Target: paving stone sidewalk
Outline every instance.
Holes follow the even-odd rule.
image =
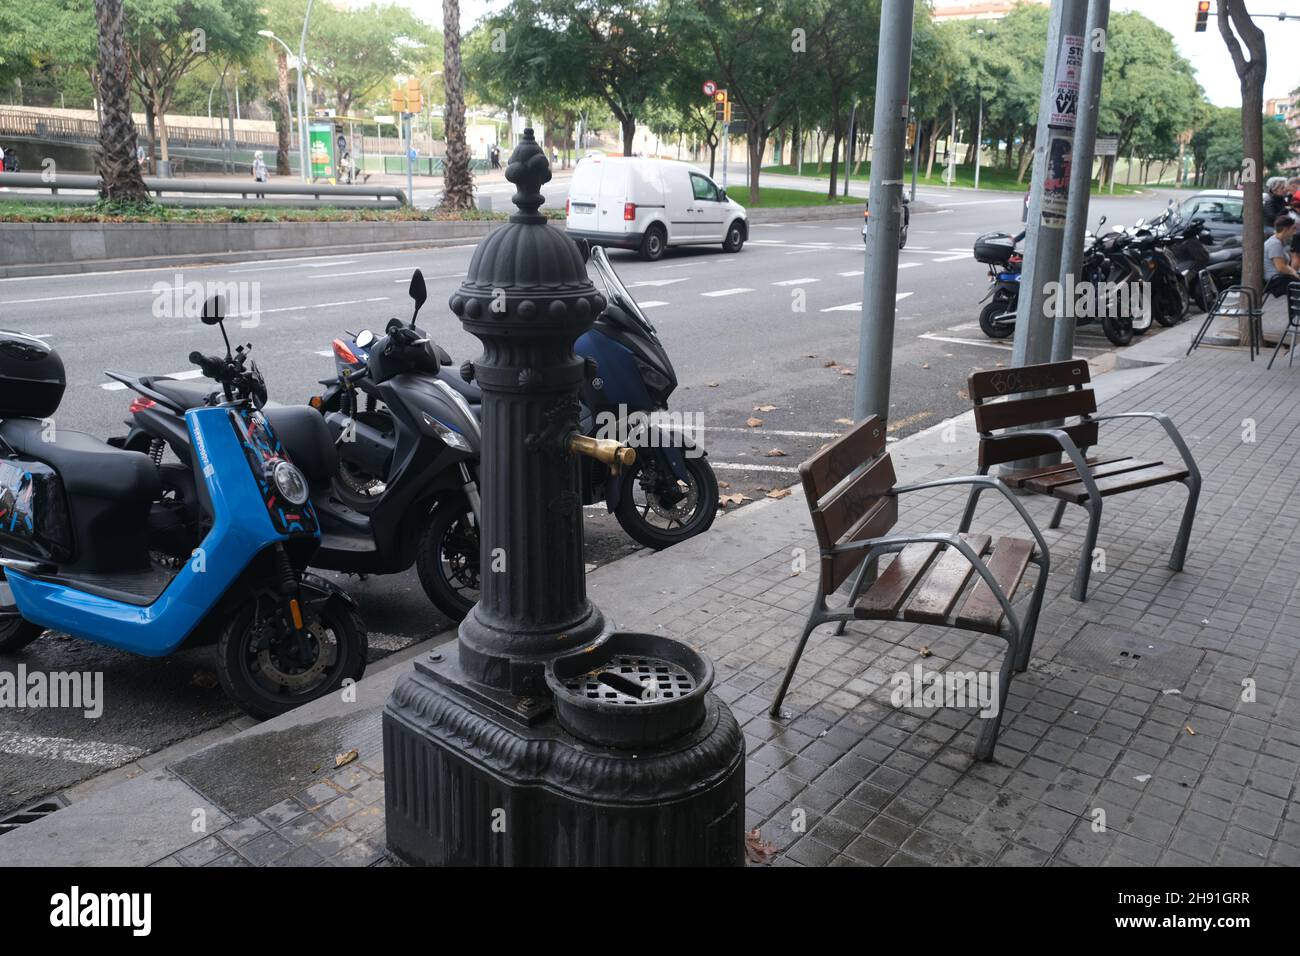
[[[1004,645],[996,638],[917,625],[857,621],[839,638],[828,624],[814,633],[785,706],[789,719],[773,721],[765,714],[816,589],[816,573],[791,570],[798,547],[815,567],[816,545],[800,493],[756,510],[742,559],[726,575],[684,574],[619,611],[620,626],[661,629],[699,647],[716,661],[718,694],[734,709],[748,740],[746,821],[772,848],[772,865],[1300,865],[1300,614],[1300,373],[1249,362],[1244,351],[1204,348],[1103,404],[1103,411],[1160,410],[1172,415],[1197,458],[1205,483],[1184,572],[1166,569],[1186,490],[1179,484],[1106,499],[1100,540],[1105,562],[1084,605],[1067,596],[1082,539],[1084,511],[1071,508],[1059,531],[1046,530],[1052,502],[1026,499],[1049,541],[1053,566],[1031,667],[1013,682],[994,761],[980,764],[971,758],[980,722],[973,709],[896,710],[890,703],[890,676],[920,664],[928,671],[996,669]],[[159,861],[160,865],[384,865],[381,757],[376,754],[330,773],[322,782]],[[952,490],[910,494],[903,500],[899,529],[954,531],[965,496]],[[967,419],[952,443],[939,428],[919,438],[933,444],[929,474],[902,473],[906,481],[974,471],[973,432]],[[1101,450],[1177,460],[1158,425],[1125,420],[1103,427]],[[973,530],[1018,534],[1019,523],[1009,505],[985,495]],[[628,559],[625,581],[652,567],[671,575],[669,553]]]

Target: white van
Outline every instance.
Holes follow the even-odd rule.
[[[678,161],[629,157],[596,156],[582,159],[574,169],[566,210],[568,234],[595,244],[636,250],[646,260],[659,260],[667,246],[695,244],[721,244],[726,252],[739,252],[748,236],[748,222],[745,208],[732,200],[700,168]]]

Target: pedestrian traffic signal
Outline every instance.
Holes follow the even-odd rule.
[[[390,109],[393,114],[400,114],[405,112],[405,93],[401,87],[394,87],[391,92],[390,101]]]
[[[418,113],[422,112],[422,93],[418,78],[412,77],[407,80],[406,101],[406,112],[411,113]]]
[[[712,97],[714,108],[714,115],[715,119],[724,122],[728,121],[730,112],[727,91],[725,90],[716,90]]]
[[[1195,24],[1195,32],[1205,32],[1207,29],[1207,24],[1210,8],[1210,4],[1209,0],[1199,0],[1197,7],[1197,12]]]

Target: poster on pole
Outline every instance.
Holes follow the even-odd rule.
[[[1045,228],[1064,229],[1068,204],[1070,174],[1072,162],[1073,132],[1053,129],[1048,142],[1045,159],[1045,170],[1040,209],[1040,224]]]
[[[332,122],[312,122],[308,124],[309,136],[309,162],[313,181],[320,180],[332,181],[334,177],[334,134]]]
[[[1049,125],[1051,127],[1072,130],[1076,127],[1079,91],[1083,59],[1084,45],[1082,36],[1068,35],[1063,38],[1058,59]]]

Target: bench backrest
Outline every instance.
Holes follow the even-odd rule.
[[[877,415],[858,424],[800,465],[800,473],[820,548],[829,548],[887,534],[897,521],[897,498],[886,493],[895,485],[896,477],[890,456],[886,451],[886,426]],[[822,557],[820,563],[820,586],[823,594],[830,595],[847,579],[866,556],[866,551],[855,551],[843,555]]]
[[[1086,360],[1078,360],[975,372],[969,376],[968,391],[973,401],[976,426],[980,433],[979,466],[984,467],[1061,451],[1060,445],[1051,437],[1017,435],[1016,428],[1048,427],[1052,423],[1097,412],[1095,395],[1089,386],[1090,374]],[[1085,419],[1072,424],[1067,421],[1063,428],[1080,449],[1096,445],[1098,423]],[[1055,389],[1068,389],[1050,394],[1041,393]]]

